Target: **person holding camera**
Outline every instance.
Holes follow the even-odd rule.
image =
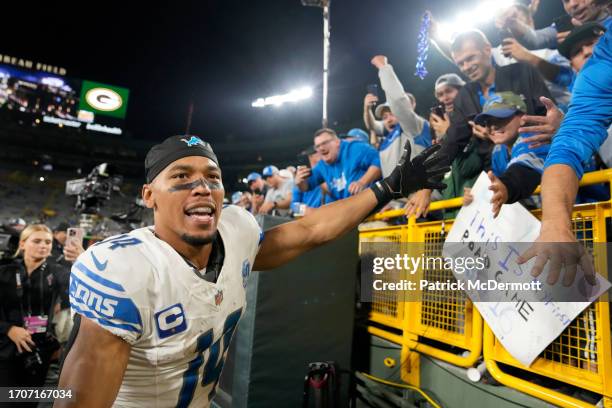
[[[429,120],[431,129],[435,132],[434,139],[436,143],[442,143],[450,126],[450,116],[454,110],[454,102],[461,89],[465,86],[465,82],[455,73],[446,73],[437,78],[434,87],[434,93],[438,104],[432,109]],[[451,166],[451,172],[445,177],[444,182],[447,186],[437,198],[442,199],[449,199],[463,195],[464,187],[471,187],[481,172],[484,163],[478,153],[476,143],[470,141],[457,155]],[[405,210],[409,212],[414,206],[419,204],[416,196],[408,200]],[[454,217],[457,211],[447,211],[444,216],[448,218]],[[474,129],[475,134],[482,131],[482,126]],[[426,211],[423,215],[427,215]]]
[[[573,81],[574,77],[569,61],[565,58],[555,49],[544,48],[529,50],[516,39],[511,30],[503,25],[505,21],[503,17],[496,21],[496,26],[500,31],[502,42],[498,47],[492,48],[492,56],[496,65],[500,67],[520,62],[528,64],[536,68],[543,78],[552,95],[565,112],[569,103],[571,94],[568,88]],[[527,6],[520,4],[513,4],[503,13],[519,21],[528,27],[534,29],[533,15]]]
[[[17,258],[10,264],[0,267],[0,386],[36,387],[44,384],[47,369],[52,356],[59,348],[59,344],[51,333],[49,318],[53,303],[56,296],[55,267],[46,260],[51,255],[52,239],[52,232],[45,224],[32,224],[25,228],[20,235],[18,254],[23,258]]]
[[[490,169],[492,144],[486,136],[486,129],[472,121],[476,115],[482,112],[482,108],[489,98],[502,91],[510,91],[522,96],[526,104],[528,116],[547,110],[539,98],[543,96],[555,102],[539,72],[529,64],[520,63],[499,67],[494,65],[491,55],[491,44],[485,35],[479,30],[474,29],[463,32],[455,37],[451,46],[451,55],[457,67],[469,80],[458,93],[454,102],[454,108],[450,118],[450,125],[446,136],[441,143],[441,151],[449,160],[449,165],[469,143],[474,143],[482,161],[484,170]],[[409,200],[407,211],[408,216],[413,214],[417,217],[426,216],[431,202],[432,190],[426,189],[416,192]]]
[[[612,19],[609,7],[606,3],[606,0],[601,1],[591,0],[572,0],[574,1],[563,0],[562,4],[566,14],[555,19],[552,25],[536,30],[521,20],[519,15],[515,13],[503,13],[497,20],[496,24],[509,30],[516,39],[528,49],[532,49],[557,48],[566,39],[573,27],[582,25],[588,22],[596,22],[606,26]]]
[[[456,73],[446,73],[437,78],[434,87],[434,94],[437,101],[437,105],[431,109],[431,113],[429,119],[429,124],[435,135],[434,139],[436,143],[442,142],[450,126],[450,120],[449,115],[454,109],[454,102],[460,90],[466,84]]]

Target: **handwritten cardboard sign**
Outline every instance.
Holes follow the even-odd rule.
[[[512,290],[502,291],[466,290],[468,295],[497,338],[511,355],[523,364],[528,367],[546,347],[590,304],[610,288],[610,282],[597,274],[597,285],[591,286],[585,282],[583,272],[578,268],[574,285],[565,288],[560,282],[551,286],[546,283],[549,268],[548,264],[540,276],[534,279],[530,273],[536,258],[523,265],[517,265],[516,260],[538,237],[541,223],[519,203],[503,206],[498,217],[493,219],[491,200],[493,194],[488,188],[491,182],[483,171],[472,189],[474,201],[460,210],[444,245],[443,256],[452,257],[486,256],[489,261],[486,269],[475,272],[471,271],[461,274],[453,272],[457,280],[478,279],[529,283],[535,280],[541,282],[541,291]]]

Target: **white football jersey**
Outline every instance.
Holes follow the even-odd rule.
[[[218,232],[222,238],[225,250],[224,262],[216,283],[209,282],[198,276],[192,266],[166,242],[156,237],[150,228],[137,229],[128,234],[111,237],[92,246],[79,257],[72,269],[70,288],[71,310],[90,319],[132,345],[127,368],[114,407],[208,407],[215,390],[233,332],[245,307],[246,283],[263,235],[253,216],[243,209],[235,206],[229,206],[223,209],[218,225]]]

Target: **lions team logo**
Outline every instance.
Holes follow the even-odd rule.
[[[246,288],[247,284],[247,280],[250,273],[251,266],[248,260],[244,260],[243,262],[242,269],[243,287]]]
[[[191,137],[189,140],[181,138],[180,140],[186,143],[188,147],[190,147],[198,145],[205,146],[204,142],[199,138],[195,136],[191,136]]]

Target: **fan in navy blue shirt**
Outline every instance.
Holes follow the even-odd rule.
[[[320,154],[322,159],[312,170],[311,175],[309,168],[301,168],[296,176],[296,183],[302,192],[312,190],[323,183],[327,183],[331,201],[335,201],[349,197],[363,190],[381,177],[381,167],[378,152],[368,144],[341,141],[333,130],[325,128],[317,131],[314,137],[315,148]]]

